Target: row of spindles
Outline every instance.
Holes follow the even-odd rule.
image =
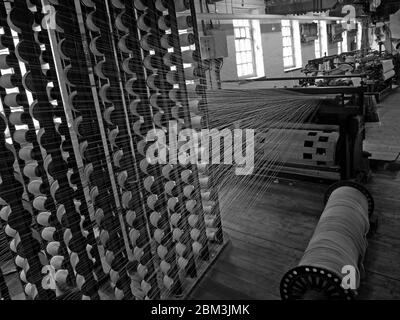
[[[10,109],[8,125],[14,133],[12,137],[12,147],[18,159],[25,161],[25,165],[18,176],[24,176],[22,187],[16,187],[23,192],[20,199],[28,210],[11,210],[9,216],[4,216],[9,224],[11,215],[19,216],[19,224],[15,228],[10,224],[12,239],[10,243],[11,250],[16,253],[15,264],[22,269],[20,276],[26,296],[32,299],[53,298],[69,286],[76,286],[87,298],[96,298],[96,276],[93,272],[93,258],[91,254],[92,247],[86,240],[89,232],[84,228],[83,223],[88,217],[81,209],[81,190],[76,190],[74,178],[77,173],[69,169],[68,163],[73,161],[72,155],[62,150],[62,144],[65,134],[62,129],[63,123],[56,122],[60,119],[58,112],[50,102],[49,92],[50,76],[54,70],[45,67],[51,54],[42,45],[42,33],[31,27],[40,25],[41,16],[24,2],[4,3],[2,10],[2,22],[8,21],[2,25],[5,36],[11,36],[13,40],[9,42],[9,57],[15,58],[14,65],[10,66],[15,77],[13,85],[17,88],[10,99],[8,92],[3,101]],[[18,123],[13,114],[19,112]],[[38,123],[39,129],[32,125],[34,120]],[[18,83],[15,79],[22,79],[22,85]],[[35,261],[32,259],[36,254],[39,259]],[[25,68],[24,73],[20,68],[21,64]],[[33,201],[25,202],[33,197]],[[14,47],[15,39],[18,43]],[[29,244],[29,238],[33,238]]]
[[[151,129],[168,129],[170,121],[176,121],[179,129],[207,127],[205,90],[193,1],[181,0],[169,1],[81,0],[36,0],[28,2],[1,3],[1,49],[8,53],[0,56],[0,93],[4,109],[0,121],[1,182],[0,195],[0,214],[22,285],[27,299],[48,299],[61,298],[70,291],[78,292],[81,299],[98,299],[104,296],[99,289],[105,281],[110,281],[114,299],[161,299],[181,296],[211,261],[211,255],[222,243],[217,195],[209,166],[193,164],[150,164],[145,154],[150,144],[145,137]],[[9,299],[4,289],[8,284],[7,276],[1,278],[1,298]],[[42,13],[50,7],[49,16]]]
[[[145,79],[147,75],[144,68],[138,62],[145,53],[140,46],[140,29],[138,29],[138,18],[142,12],[135,10],[134,2],[118,7],[113,2],[114,24],[118,31],[118,47],[120,51],[119,60],[123,70],[123,77],[126,83],[124,87],[126,98],[129,103],[129,118],[131,122],[133,143],[138,152],[135,156],[137,172],[137,183],[142,193],[144,210],[131,222],[127,221],[130,227],[130,238],[134,252],[142,253],[135,256],[137,276],[136,284],[138,293],[150,299],[159,298],[167,293],[180,294],[182,290],[176,269],[176,262],[171,252],[172,239],[170,226],[167,219],[168,215],[166,199],[160,188],[160,173],[159,168],[149,165],[144,152],[146,143],[145,138],[147,131],[153,128],[153,118],[149,106],[151,99],[148,95]],[[149,234],[138,231],[147,219],[148,223]],[[154,256],[147,253],[151,250],[155,252]],[[145,235],[148,236],[145,245],[143,241]],[[152,246],[147,246],[150,238]],[[126,39],[135,39],[130,41]]]
[[[193,19],[189,11],[189,3],[185,1],[176,2],[174,7],[172,3],[165,1],[158,1],[155,6],[164,13],[160,18],[163,23],[159,23],[160,29],[164,32],[164,36],[168,36],[168,48],[167,52],[164,52],[163,60],[167,68],[166,79],[168,83],[174,86],[174,89],[170,92],[169,96],[174,102],[171,112],[172,118],[179,123],[182,128],[191,128],[201,130],[201,117],[190,112],[189,104],[197,104],[197,100],[189,100],[187,88],[191,82],[195,82],[199,75],[198,58],[195,51],[195,37],[193,31]],[[195,264],[202,260],[209,260],[209,250],[207,238],[207,231],[205,227],[204,209],[199,190],[200,185],[198,175],[198,165],[189,162],[186,166],[178,171],[181,187],[181,200],[184,204],[183,214],[180,218],[183,220],[181,224],[175,224],[174,232],[181,242],[177,244],[188,251],[188,257],[192,254]],[[175,20],[169,18],[179,13],[179,18]],[[179,37],[174,38],[173,34],[178,34]],[[171,29],[165,30],[165,25]],[[190,275],[195,276],[195,272]],[[176,84],[180,87],[175,88]],[[179,153],[178,157],[183,156]],[[171,51],[169,47],[173,47]]]
[[[206,165],[200,165],[198,169],[199,183],[200,197],[202,201],[204,209],[204,216],[207,233],[207,238],[219,244],[223,244],[224,240],[219,202],[218,189],[218,168],[212,165],[208,164]],[[190,113],[196,116],[200,123],[202,128],[208,128],[210,123],[207,105],[207,82],[204,68],[202,64],[200,48],[200,43],[197,18],[195,13],[196,11],[194,1],[189,1],[188,4],[191,12],[193,32],[195,34],[194,41],[195,42],[193,56],[197,62],[197,69],[198,75],[197,80],[194,86],[189,86],[189,98],[188,105]],[[182,53],[182,57],[186,56]]]

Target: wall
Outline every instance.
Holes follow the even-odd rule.
[[[264,63],[265,75],[268,77],[283,77],[300,76],[304,75],[301,70],[297,70],[290,72],[284,72],[283,57],[282,40],[280,24],[272,23],[261,23],[261,30],[262,48],[264,59]],[[221,81],[238,79],[236,67],[235,46],[233,30],[233,26],[231,22],[224,22],[219,26],[226,32],[227,38],[229,57],[224,58],[224,64],[221,73]],[[303,42],[301,46],[302,56],[302,68],[306,65],[308,61],[315,58],[315,51],[314,42],[304,44]],[[240,88],[251,87],[271,87],[276,86],[280,87],[285,86],[292,86],[298,83],[298,81],[275,81],[273,82],[252,83],[251,85],[241,85]],[[337,42],[333,44],[328,44],[328,55],[334,54],[338,54],[338,47]],[[223,84],[224,88],[236,87],[236,84]]]
[[[283,55],[281,29],[280,20],[272,20],[270,21],[260,21],[262,49],[264,58],[264,72],[267,77],[281,77],[300,76],[304,75],[301,70],[297,70],[290,72],[285,72],[283,65]],[[264,0],[227,0],[216,3],[216,5],[209,5],[209,12],[237,14],[244,13],[258,13],[263,14],[265,10]],[[218,26],[225,31],[227,38],[229,56],[225,58],[221,73],[221,80],[234,80],[238,79],[236,65],[236,57],[233,26],[232,21],[213,21],[214,26]],[[292,86],[299,83],[297,81],[261,82],[253,83],[246,85],[241,85],[240,88],[244,88],[249,87],[253,88],[258,87],[263,88],[276,86],[280,87],[285,86]],[[315,58],[315,53],[314,42],[306,44],[301,43],[302,59],[302,68],[306,65],[308,61]],[[333,44],[328,44],[328,55],[334,54],[338,54],[338,46],[336,42]],[[223,88],[238,87],[237,83],[223,83]],[[215,80],[213,73],[211,73],[211,78]],[[246,5],[242,8],[242,2]],[[200,8],[197,8],[197,12],[200,12]],[[201,30],[200,24],[198,29]]]

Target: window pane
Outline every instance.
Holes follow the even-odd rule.
[[[253,74],[254,70],[253,69],[253,65],[254,64],[250,63],[248,65],[248,73],[246,74]]]
[[[246,63],[247,62],[246,58],[246,54],[247,53],[243,52],[241,54],[242,63]]]
[[[283,59],[284,61],[284,67],[286,68],[290,65],[289,61],[290,62],[289,58],[285,58]]]
[[[242,63],[241,54],[240,53],[236,53],[236,60],[237,64],[241,64]]]
[[[287,37],[291,35],[290,28],[286,28],[286,27],[282,29],[282,35],[283,37]]]
[[[248,64],[245,65],[244,74],[247,75],[248,75],[252,73],[250,69]]]
[[[243,74],[243,69],[242,65],[238,65],[238,75],[240,78]]]
[[[284,37],[283,40],[283,46],[286,47],[291,46],[291,39],[288,37]]]
[[[291,58],[289,57],[285,57],[284,60],[284,67],[287,68],[287,67],[291,67],[292,63],[291,62]]]
[[[251,49],[251,47],[249,48],[247,44],[248,39],[243,39],[243,51],[246,51]]]
[[[292,53],[292,48],[290,47],[284,47],[283,50],[283,56],[286,57],[288,56],[292,56],[293,52]]]
[[[248,62],[252,62],[252,51],[251,53],[250,51],[246,53],[246,61]]]
[[[243,65],[243,69],[242,73],[243,71],[243,76],[245,76],[249,74],[248,69],[248,68],[247,64],[245,64]]]
[[[239,51],[240,49],[240,42],[239,44],[240,40],[235,40],[235,47],[236,51]]]
[[[246,40],[242,39],[240,41],[240,51],[244,51],[246,49],[245,45],[245,41]]]

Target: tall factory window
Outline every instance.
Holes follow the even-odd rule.
[[[327,25],[326,21],[318,21],[318,39],[315,40],[315,56],[316,58],[320,58],[326,55],[328,55],[328,42],[327,29]]]
[[[362,43],[363,27],[361,22],[357,22],[357,50],[360,50],[362,46]]]
[[[282,29],[283,51],[283,57],[284,67],[285,69],[294,68],[295,66],[294,44],[292,24],[290,20],[282,20]]]
[[[346,52],[348,51],[347,42],[347,31],[343,31],[342,37],[343,39],[342,41],[338,42],[338,54],[340,54],[344,52]]]
[[[282,32],[283,54],[283,62],[285,71],[289,71],[293,69],[300,68],[302,65],[301,40],[300,33],[300,26],[298,21],[294,20],[281,20]]]
[[[342,52],[348,52],[348,35],[347,31],[344,31],[343,34],[343,41],[341,43],[341,48]]]
[[[254,49],[253,38],[251,24],[249,20],[233,20],[234,31],[235,37],[236,61],[237,65],[237,71],[238,77],[244,77],[255,76]]]

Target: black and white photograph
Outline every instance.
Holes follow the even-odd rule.
[[[27,301],[33,308],[38,301],[77,303],[81,301],[130,301],[126,308],[138,308],[134,316],[170,319],[211,316],[215,319],[238,316],[242,319],[256,319],[269,304],[251,304],[263,300],[286,302],[293,301],[347,301],[400,300],[400,69],[400,0],[0,0],[0,310],[11,301]]]

